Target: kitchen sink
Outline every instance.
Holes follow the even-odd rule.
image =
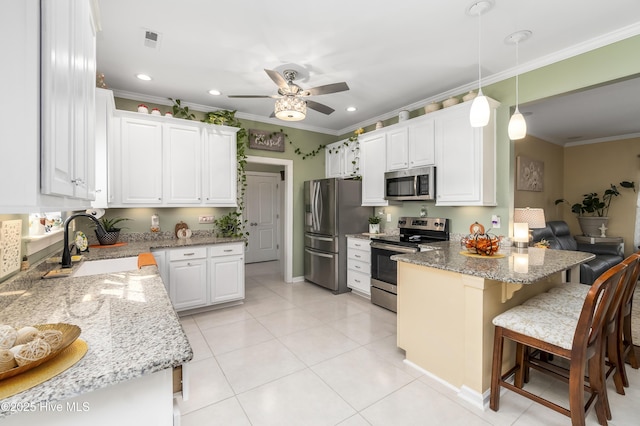
[[[138,256],[134,257],[130,257],[109,259],[88,261],[84,261],[73,274],[73,277],[78,277],[112,273],[136,270],[138,269]]]

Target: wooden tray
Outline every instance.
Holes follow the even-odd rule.
[[[505,254],[501,253],[496,253],[490,256],[486,255],[482,255],[474,253],[471,253],[467,251],[460,251],[460,255],[461,254],[468,257],[478,258],[489,259],[493,259],[502,258],[506,256]]]
[[[61,331],[63,335],[62,343],[58,349],[52,352],[48,356],[22,366],[14,367],[13,369],[0,373],[0,381],[17,375],[32,369],[41,364],[48,361],[58,355],[63,350],[74,342],[79,337],[81,330],[79,326],[63,323],[57,323],[53,324],[43,324],[33,326],[39,330],[49,330],[51,329]]]

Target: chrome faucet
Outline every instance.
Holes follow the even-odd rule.
[[[65,220],[64,225],[64,233],[63,252],[61,262],[61,268],[71,268],[72,266],[71,255],[69,245],[69,240],[68,236],[69,230],[69,225],[71,221],[78,217],[88,217],[96,223],[97,229],[97,233],[101,234],[106,232],[105,231],[98,219],[94,216],[87,213],[78,213],[70,216]]]

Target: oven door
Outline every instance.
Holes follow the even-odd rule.
[[[396,254],[407,253],[414,253],[418,252],[418,248],[375,242],[375,241],[371,243],[371,279],[397,286],[397,262],[390,259],[390,257]]]

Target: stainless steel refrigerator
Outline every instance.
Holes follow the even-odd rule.
[[[361,207],[361,180],[339,179],[332,178],[308,181],[304,182],[305,216],[305,237],[304,268],[305,280],[309,281],[332,290],[336,294],[348,291],[347,282],[347,251],[346,234],[354,234],[368,231],[368,218],[371,213],[371,207]]]

